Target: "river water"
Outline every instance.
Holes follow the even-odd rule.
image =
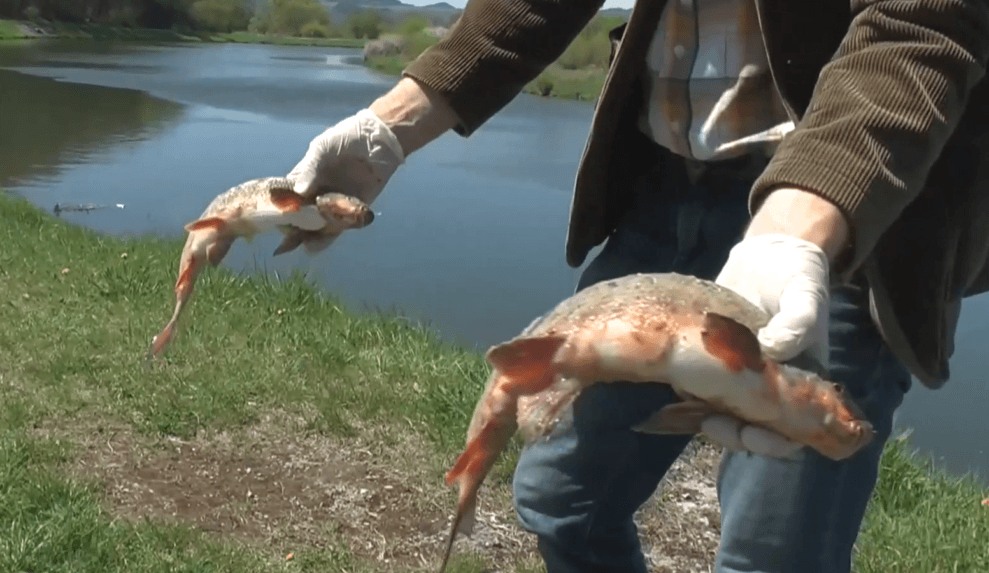
[[[53,41],[0,46],[0,185],[47,210],[65,203],[111,205],[88,213],[61,213],[65,219],[107,234],[181,237],[183,224],[195,219],[216,194],[247,179],[288,173],[320,131],[362,108],[395,82],[355,64],[358,50],[256,45],[151,45]],[[482,349],[515,335],[534,318],[571,293],[579,271],[565,265],[563,247],[573,178],[593,111],[589,103],[551,100],[521,95],[467,140],[451,133],[416,153],[395,175],[373,208],[382,214],[365,230],[344,234],[331,248],[314,258],[299,251],[272,258],[279,237],[271,235],[236,243],[223,265],[238,271],[287,273],[298,269],[356,310],[371,308],[398,310],[431,326],[448,340]],[[984,349],[989,336],[989,296],[966,301],[948,387],[933,393],[916,382],[899,413],[898,426],[913,429],[912,442],[956,472],[973,471],[989,476],[989,424]]]

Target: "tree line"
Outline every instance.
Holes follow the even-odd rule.
[[[38,20],[162,29],[215,32],[251,31],[258,33],[273,33],[296,36],[321,37],[345,37],[374,39],[390,27],[377,12],[370,10],[353,14],[342,22],[333,22],[327,7],[318,0],[0,0],[0,18]]]

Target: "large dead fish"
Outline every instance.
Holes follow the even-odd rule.
[[[147,356],[148,360],[159,357],[173,336],[178,319],[192,292],[196,278],[208,263],[215,267],[222,261],[236,239],[243,237],[249,240],[256,235],[277,228],[286,236],[273,255],[291,251],[301,245],[311,255],[324,249],[345,230],[366,227],[375,217],[367,204],[355,197],[339,193],[328,193],[314,197],[303,196],[293,191],[293,182],[281,176],[251,180],[234,187],[216,197],[197,220],[184,226],[189,234],[181,256],[178,279],[175,285],[176,304],[173,315],[163,329],[153,340]]]
[[[530,441],[546,435],[562,421],[572,420],[572,403],[583,389],[595,383],[621,381],[669,384],[682,400],[659,410],[634,430],[660,434],[695,434],[706,416],[717,413],[731,415],[775,431],[834,460],[846,459],[866,445],[873,437],[872,426],[839,385],[826,381],[813,372],[777,363],[763,356],[755,333],[770,320],[766,313],[733,291],[708,281],[672,273],[632,275],[590,286],[564,301],[509,342],[492,347],[485,355],[493,370],[468,427],[466,448],[446,476],[447,483],[460,485],[457,509],[439,571],[445,570],[455,536],[471,531],[479,487],[517,429]]]

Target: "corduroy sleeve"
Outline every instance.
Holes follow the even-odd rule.
[[[774,187],[793,186],[814,191],[836,204],[850,219],[854,248],[837,272],[854,270],[868,257],[881,235],[920,192],[931,167],[957,125],[974,85],[984,76],[989,55],[989,6],[985,0],[852,0],[853,23],[834,56],[820,73],[811,101],[797,128],[785,137],[763,175],[755,182],[749,202],[752,213]]]
[[[468,136],[513,99],[533,79],[560,56],[601,7],[603,0],[470,0],[457,23],[445,38],[422,54],[404,70],[403,75],[411,77],[436,91],[453,109],[461,122],[453,129],[461,135]]]

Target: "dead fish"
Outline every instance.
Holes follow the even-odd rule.
[[[520,336],[489,349],[485,356],[493,370],[468,427],[466,448],[445,477],[448,485],[459,484],[457,508],[439,571],[444,571],[457,533],[471,532],[480,485],[518,429],[528,441],[543,437],[572,418],[572,403],[582,390],[595,383],[621,381],[669,384],[681,400],[659,410],[633,430],[659,434],[696,434],[703,419],[712,414],[727,414],[775,431],[836,461],[849,457],[870,442],[875,431],[842,388],[811,371],[774,362],[763,355],[755,333],[768,322],[770,316],[738,294],[713,282],[673,273],[663,274],[638,274],[596,284],[577,293],[526,328]]]
[[[95,210],[105,209],[111,207],[111,205],[99,205],[90,203],[78,205],[76,204],[65,204],[63,205],[56,203],[53,209],[53,213],[58,217],[63,212],[84,212],[88,213]],[[125,208],[123,204],[116,204],[112,206],[122,209]]]
[[[237,238],[251,239],[256,235],[277,228],[285,235],[284,240],[275,251],[275,255],[290,251],[302,245],[309,254],[315,254],[324,249],[345,230],[365,227],[373,221],[374,215],[366,203],[355,197],[339,193],[328,193],[313,197],[305,197],[295,192],[291,181],[280,176],[247,181],[217,196],[198,219],[184,226],[189,234],[181,256],[178,278],[174,288],[177,301],[173,315],[163,329],[153,340],[147,355],[149,361],[162,353],[172,338],[178,319],[192,292],[196,278],[208,263],[213,267],[218,266]]]

